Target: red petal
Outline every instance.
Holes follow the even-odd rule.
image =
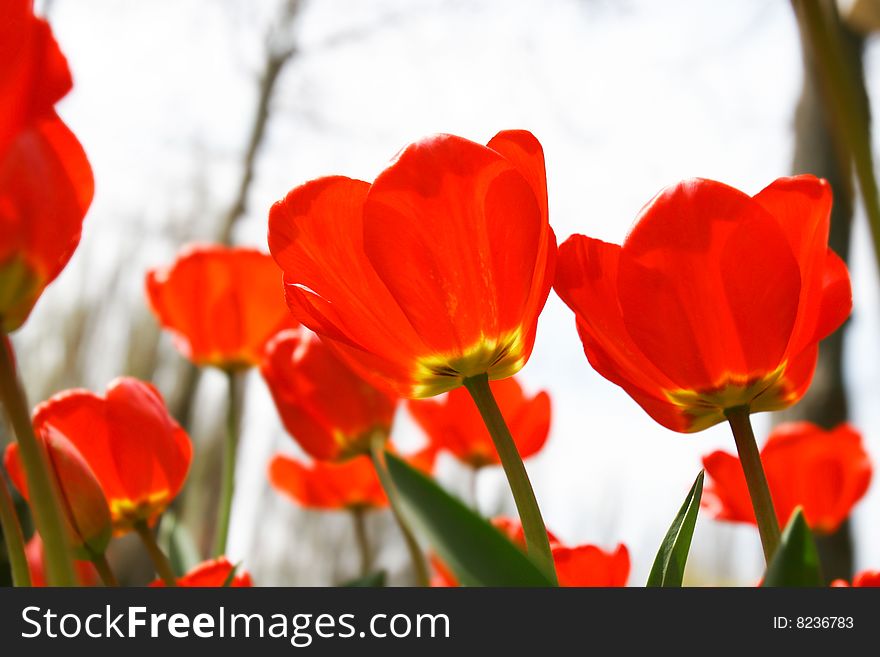
[[[434,448],[448,450],[460,460],[474,467],[500,463],[494,444],[476,407],[468,392],[462,388],[457,388],[444,396],[429,400],[409,400],[408,405],[410,413],[427,435],[430,443]],[[538,393],[535,397],[527,398],[515,377],[491,382],[490,386],[502,413],[505,417],[521,458],[527,458],[538,452],[546,442],[550,425],[550,399],[546,392]]]
[[[827,249],[822,281],[821,302],[813,340],[819,340],[823,339],[832,333],[849,317],[852,307],[852,293],[847,265],[836,253]]]
[[[168,414],[160,394],[149,384],[130,378],[122,378],[110,383],[105,399],[85,390],[71,390],[55,396],[37,407],[34,416],[34,428],[40,432],[47,424],[60,432],[77,448],[92,469],[109,501],[118,531],[125,530],[133,519],[126,516],[121,509],[126,509],[133,513],[132,507],[141,505],[145,520],[152,520],[179,492],[184,482],[192,456],[192,447],[187,435]]]
[[[717,389],[732,379],[739,382],[774,371],[783,359],[797,314],[800,283],[799,266],[777,221],[750,197],[728,186],[708,180],[690,180],[666,189],[645,207],[621,250],[618,283],[620,304],[626,328],[636,345],[656,367],[683,389],[701,391]]]
[[[270,463],[269,472],[269,479],[272,486],[303,506],[309,508],[332,510],[340,510],[349,508],[385,506],[387,501],[370,458],[366,456],[359,456],[341,463],[335,463],[316,461],[308,466],[293,458],[277,454]]]
[[[560,586],[567,587],[624,587],[629,577],[630,559],[626,546],[620,544],[614,552],[606,552],[594,545],[585,545],[573,548],[555,547],[552,552]]]
[[[43,288],[56,277],[67,263],[79,241],[83,219],[93,196],[93,179],[88,161],[77,139],[60,120],[53,116],[34,124],[28,129],[18,134],[5,153],[0,153],[0,232],[3,236],[0,246],[0,269],[9,260],[18,258],[38,279],[40,286],[24,298],[0,299],[0,311],[7,331],[17,328],[25,319]]]
[[[703,465],[706,473],[709,477],[709,483],[703,494],[702,504],[716,519],[755,524],[755,517],[745,478],[739,459],[734,455],[721,451],[716,451],[703,458]]]
[[[333,460],[350,457],[353,453],[369,451],[369,442],[374,432],[389,434],[396,406],[396,398],[384,390],[376,388],[359,376],[344,363],[315,335],[307,332],[290,330],[280,333],[268,347],[266,359],[261,369],[286,429],[311,457],[323,460]]]
[[[4,5],[4,15],[0,27],[0,61],[4,62],[0,70],[0,153],[4,152],[16,134],[34,121],[51,113],[55,103],[71,89],[72,82],[66,61],[58,46],[47,23],[33,14],[32,0],[7,0]]]
[[[425,347],[363,253],[363,204],[370,185],[364,182],[341,177],[329,177],[312,181],[294,189],[271,209],[269,221],[269,246],[273,256],[283,271],[288,303],[296,318],[308,327],[335,343],[341,354],[367,371],[376,371],[408,392],[407,381],[411,379],[414,359],[426,352]]]
[[[546,246],[543,214],[532,188],[515,165],[491,149],[455,136],[439,135],[409,145],[373,183],[364,206],[364,248],[369,259],[414,328],[429,348],[427,354],[460,355],[487,341],[497,340],[514,331],[524,336],[530,333],[538,317],[529,305],[534,284],[541,288],[544,282],[534,280],[540,255]]]
[[[216,246],[193,246],[184,250],[169,268],[149,271],[146,281],[147,293],[153,310],[162,326],[175,334],[180,349],[184,355],[197,363],[228,367],[255,365],[261,362],[266,343],[282,329],[296,325],[283,301],[282,274],[270,256],[253,249]]]
[[[560,246],[555,286],[557,293],[576,314],[578,332],[591,365],[604,377],[622,387],[657,421],[671,429],[678,431],[689,431],[690,421],[681,410],[667,400],[664,391],[674,389],[675,385],[646,358],[632,340],[623,322],[617,295],[617,281],[620,247],[580,235],[573,235]]]

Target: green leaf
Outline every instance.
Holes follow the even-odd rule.
[[[686,563],[700,505],[704,478],[704,472],[700,471],[692,487],[660,546],[647,582],[646,587],[681,587]]]
[[[172,511],[166,511],[161,520],[158,539],[159,544],[168,556],[174,573],[178,576],[182,576],[197,565],[201,560],[199,553],[192,535],[183,524],[179,522],[178,516]]]
[[[351,588],[366,587],[378,588],[386,586],[386,571],[382,570],[379,570],[372,573],[345,582],[339,585],[339,587],[347,587]]]
[[[526,555],[496,528],[443,489],[432,480],[392,454],[385,452],[387,468],[398,494],[402,512],[417,532],[426,537],[438,555],[453,572],[462,586],[552,586],[551,582]]]
[[[781,543],[767,569],[762,586],[767,587],[824,587],[824,579],[822,575],[818,551],[811,532],[805,520],[802,509],[798,507],[793,514],[782,535]]]

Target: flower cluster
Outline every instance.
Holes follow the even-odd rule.
[[[268,210],[268,250],[208,244],[186,246],[172,262],[145,272],[145,301],[182,356],[197,367],[218,369],[227,376],[229,399],[214,548],[198,563],[172,565],[155,535],[156,525],[185,487],[195,455],[192,442],[151,382],[119,377],[101,395],[82,389],[65,390],[36,406],[29,420],[8,337],[0,346],[3,401],[18,437],[5,451],[4,469],[33,511],[39,529],[24,549],[16,583],[116,583],[106,552],[113,538],[133,531],[140,537],[159,577],[152,586],[252,586],[251,575],[227,557],[245,374],[259,371],[292,443],[265,465],[270,486],[311,512],[351,514],[364,577],[375,568],[364,514],[391,510],[405,539],[419,584],[429,583],[422,538],[432,541],[433,584],[451,586],[476,580],[610,587],[628,584],[631,554],[622,543],[609,552],[590,543],[571,547],[547,531],[523,460],[539,455],[551,434],[551,398],[547,391],[531,391],[520,372],[532,355],[539,317],[552,288],[572,312],[587,360],[598,373],[622,389],[659,424],[678,432],[695,432],[728,421],[737,453],[717,451],[702,459],[710,483],[697,504],[719,520],[757,525],[768,564],[780,553],[780,527],[801,517],[817,537],[837,532],[868,488],[873,468],[859,432],[848,423],[829,430],[804,422],[777,426],[759,451],[749,420],[752,413],[785,409],[802,398],[812,381],[820,341],[839,328],[851,313],[852,299],[847,265],[827,247],[832,196],[828,182],[808,174],[778,179],[754,197],[711,179],[690,179],[664,189],[642,209],[622,246],[575,234],[558,247],[550,220],[543,148],[531,132],[501,131],[485,145],[444,133],[410,143],[370,182],[332,175],[298,185]],[[11,0],[0,33],[0,320],[5,335],[22,326],[35,303],[72,256],[92,194],[91,172],[81,146],[53,109],[72,84],[68,67],[46,22],[34,16],[29,0]],[[491,520],[444,489],[435,464],[445,452],[473,471],[502,466],[519,516]],[[422,449],[403,450],[398,418],[406,412],[425,435]],[[676,535],[664,542],[654,569],[663,577],[682,579],[662,568]],[[877,585],[877,572],[866,571],[853,578],[852,586]]]

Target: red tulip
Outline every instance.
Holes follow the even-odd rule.
[[[831,193],[826,181],[808,175],[779,179],[753,198],[713,180],[692,179],[664,190],[643,209],[622,247],[575,234],[560,247],[555,289],[573,311],[588,360],[601,375],[619,385],[659,423],[680,432],[698,431],[725,420],[725,410],[747,406],[752,412],[782,409],[798,401],[807,389],[815,367],[818,342],[841,325],[851,310],[851,292],[845,263],[827,247]]]
[[[630,557],[625,545],[619,544],[613,552],[607,552],[593,545],[584,545],[573,548],[566,547],[548,530],[552,555],[560,586],[571,587],[624,587],[629,577],[630,565]],[[526,549],[525,539],[521,524],[516,520],[501,517],[493,519],[492,523],[522,549]],[[434,572],[430,586],[439,587],[458,586],[457,580],[445,564],[435,556],[431,556],[431,562]]]
[[[371,440],[377,435],[386,439],[390,431],[397,401],[393,395],[365,380],[342,361],[314,334],[302,329],[283,331],[270,343],[261,369],[286,429],[311,457],[322,460],[343,460],[352,456],[369,452]]]
[[[71,546],[79,558],[88,559],[103,555],[112,534],[112,527],[110,511],[102,489],[91,468],[71,442],[51,425],[44,425],[37,437],[45,450],[51,475],[54,479],[58,489]],[[25,499],[29,499],[26,475],[19,456],[19,444],[11,443],[6,447],[4,463],[11,480]]]
[[[184,250],[170,267],[147,272],[146,287],[151,307],[162,327],[172,332],[181,353],[198,365],[211,365],[227,369],[246,368],[260,363],[267,342],[281,330],[295,325],[283,302],[280,272],[270,256],[253,249],[216,246],[194,246]]]
[[[78,141],[55,113],[54,105],[72,86],[69,70],[47,23],[33,14],[31,1],[11,0],[5,4],[0,34],[0,188],[0,328],[8,333],[24,322],[44,289],[63,269],[79,242],[83,219],[93,197],[93,180],[89,163]]]
[[[39,535],[35,532],[25,547],[25,555],[27,560],[31,581],[31,587],[47,587],[45,573],[45,554],[43,544]],[[98,583],[99,577],[94,565],[89,561],[76,560],[74,564],[76,576],[79,585],[86,587],[94,586]]]
[[[269,469],[269,480],[273,487],[306,508],[326,510],[339,510],[383,507],[388,503],[372,462],[368,456],[358,456],[340,463],[315,461],[308,465],[286,455],[276,455],[271,461]]]
[[[230,587],[252,587],[253,583],[249,573],[240,570],[229,580],[235,566],[224,557],[201,563],[183,576],[177,579],[177,587],[222,587],[226,585]],[[150,587],[164,587],[165,583],[160,578],[150,583]]]
[[[169,414],[160,393],[150,384],[124,376],[110,383],[103,397],[86,390],[72,390],[58,394],[36,408],[33,419],[35,430],[39,433],[54,429],[72,443],[88,464],[101,486],[109,504],[115,531],[121,533],[130,530],[136,522],[153,522],[181,490],[188,471],[192,455],[192,446],[186,433]]]
[[[832,534],[849,515],[853,507],[866,493],[872,474],[872,467],[859,433],[850,425],[844,424],[828,432],[806,421],[780,425],[772,432],[761,452],[762,461],[780,525],[784,526],[797,506],[802,506],[806,521],[814,532]],[[755,517],[750,501],[743,472],[737,457],[722,451],[717,451],[703,458],[704,468],[712,480],[703,496],[704,504],[718,519],[756,524]]]
[[[284,274],[288,305],[296,318],[321,336],[363,373],[376,373],[406,397],[426,397],[460,386],[464,378],[487,373],[492,380],[512,376],[527,362],[533,345],[537,319],[549,293],[555,256],[555,238],[548,224],[546,186],[542,148],[532,135],[522,130],[499,133],[486,147],[449,134],[429,137],[405,147],[372,184],[342,177],[321,178],[299,186],[272,207],[269,219],[269,247]]]
[[[444,400],[411,400],[408,404],[408,409],[416,421],[427,434],[431,445],[438,449],[446,449],[463,462],[477,468],[500,463],[496,448],[476,407],[465,389],[459,388],[448,393]],[[528,399],[516,379],[512,378],[491,382],[490,387],[514,438],[518,450],[523,460],[540,451],[546,441],[550,426],[550,400],[548,394],[543,391]]]
[[[865,587],[880,587],[880,571],[868,570],[858,573],[853,579],[852,584],[843,579],[834,580],[831,584],[832,587],[841,587],[846,588],[851,586],[856,588]]]

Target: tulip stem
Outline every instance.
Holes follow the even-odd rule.
[[[235,472],[239,435],[239,395],[240,381],[238,373],[230,370],[227,374],[228,382],[228,399],[226,433],[224,447],[221,493],[215,540],[214,554],[217,558],[226,554],[235,484]]]
[[[94,556],[91,560],[97,571],[105,587],[118,587],[119,584],[110,566],[105,553]]]
[[[424,555],[412,531],[401,512],[397,492],[391,479],[387,472],[384,460],[383,451],[385,444],[385,435],[375,435],[371,442],[371,457],[381,484],[388,498],[391,511],[403,535],[414,569],[418,586],[430,586],[427,566]]]
[[[30,587],[31,583],[29,570],[26,556],[23,536],[20,525],[10,493],[4,477],[0,469],[0,525],[2,529],[11,571],[13,587]]]
[[[362,576],[368,576],[372,563],[372,556],[369,541],[366,530],[365,515],[365,509],[362,507],[356,507],[351,509],[355,535],[358,546],[360,557],[360,571]]]
[[[8,336],[4,335],[0,341],[0,398],[15,432],[18,441],[20,458],[26,475],[30,506],[36,526],[44,544],[47,581],[52,586],[76,586],[76,581],[72,560],[62,519],[62,513],[58,493],[49,476],[45,453],[37,441],[33,428],[23,387],[16,372],[12,344]]]
[[[750,419],[748,406],[741,406],[725,410],[725,414],[730,424],[745,477],[758,526],[766,563],[769,564],[780,543],[780,530]]]
[[[528,554],[536,564],[555,585],[557,581],[555,569],[546,528],[526,470],[507,425],[491,390],[487,373],[476,376],[465,378],[463,384],[473,399],[492,438],[499,456],[513,495],[525,536]]]
[[[157,574],[164,582],[167,587],[176,587],[177,583],[176,578],[169,560],[159,546],[153,533],[145,521],[139,521],[134,524],[134,529],[140,538],[148,553]]]

